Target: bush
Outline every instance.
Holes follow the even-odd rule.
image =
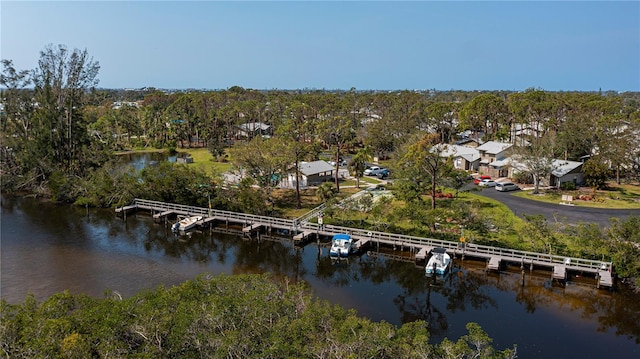
[[[576,188],[576,187],[575,183],[571,182],[562,182],[560,185],[560,189],[563,190],[567,191],[570,190],[575,190]]]
[[[530,174],[523,172],[516,172],[518,173],[514,173],[513,178],[514,181],[518,183],[527,184],[533,184],[533,178]]]

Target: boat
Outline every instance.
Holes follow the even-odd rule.
[[[349,253],[351,252],[352,246],[352,239],[350,235],[346,234],[335,234],[332,239],[332,244],[330,250],[330,257],[344,258],[348,257]]]
[[[190,229],[196,226],[198,221],[202,220],[204,216],[197,215],[195,216],[183,217],[177,222],[172,225],[172,230],[175,231],[185,231]]]
[[[439,275],[443,275],[447,273],[451,260],[451,259],[445,248],[435,248],[431,251],[431,255],[425,268],[426,274],[430,276],[434,274]]]

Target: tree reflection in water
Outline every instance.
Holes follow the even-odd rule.
[[[446,278],[437,280],[424,276],[424,269],[409,258],[405,261],[383,257],[385,252],[349,256],[347,260],[333,260],[328,254],[327,243],[321,243],[319,247],[314,243],[301,247],[294,247],[288,237],[268,236],[262,235],[260,240],[243,238],[240,229],[227,234],[205,230],[181,241],[168,235],[163,225],[153,226],[146,236],[145,249],[153,251],[162,249],[166,255],[201,262],[215,261],[223,263],[233,257],[233,273],[260,273],[269,272],[280,277],[287,277],[294,281],[315,279],[327,286],[347,290],[361,281],[376,285],[393,283],[400,288],[392,302],[401,315],[400,322],[405,323],[420,319],[429,322],[431,336],[443,336],[451,326],[447,317],[454,313],[491,308],[498,310],[498,304],[491,292],[496,290],[514,294],[516,302],[520,303],[528,313],[533,313],[539,308],[559,306],[561,310],[579,311],[581,317],[598,321],[598,330],[604,332],[614,326],[617,335],[623,335],[640,343],[640,303],[633,299],[634,295],[623,289],[613,293],[603,290],[596,290],[592,285],[581,285],[570,282],[565,285],[552,284],[547,270],[525,271],[524,287],[519,269],[510,268],[502,273],[485,272],[483,262],[457,260],[450,274]],[[310,257],[310,261],[305,264],[305,257]]]
[[[34,288],[43,288],[43,292],[35,294],[42,297],[64,289],[50,284],[77,285],[77,273],[68,267],[76,259],[64,257],[67,252],[58,249],[74,248],[73,255],[85,256],[83,277],[98,278],[108,285],[131,285],[123,292],[135,292],[156,284],[144,281],[155,280],[170,285],[201,273],[269,273],[295,281],[304,281],[327,298],[339,292],[341,304],[368,313],[377,320],[403,323],[421,319],[430,323],[432,336],[442,335],[452,328],[455,315],[460,313],[467,320],[466,314],[488,309],[492,312],[510,310],[498,307],[498,300],[512,300],[521,305],[524,312],[532,314],[555,312],[571,313],[570,320],[578,323],[580,318],[595,323],[599,332],[615,331],[616,336],[623,336],[636,343],[640,343],[640,302],[637,295],[624,288],[611,292],[578,283],[583,279],[572,278],[566,285],[551,284],[549,271],[525,271],[525,286],[522,285],[520,268],[508,268],[498,275],[484,272],[484,263],[456,260],[453,272],[443,282],[433,282],[424,276],[424,266],[417,266],[409,256],[406,261],[365,254],[350,257],[347,261],[331,262],[325,243],[294,247],[290,237],[261,236],[261,240],[243,238],[240,227],[232,233],[211,232],[206,228],[186,236],[176,235],[170,231],[170,223],[154,223],[150,215],[142,213],[128,216],[126,220],[114,218],[113,210],[96,210],[48,204],[28,199],[8,200],[2,197],[3,233],[17,233],[10,236],[3,235],[3,277],[10,275],[17,288],[11,288],[12,293],[20,293],[25,289],[18,284],[38,281]],[[27,255],[21,249],[28,238],[29,245],[39,249],[42,266],[25,271],[21,265],[9,266]],[[116,261],[124,261],[118,271],[99,272]],[[132,259],[140,261],[140,265],[124,263]],[[389,252],[394,255],[408,256],[407,252]],[[6,268],[17,268],[13,273]],[[114,275],[118,281],[109,281]],[[87,291],[94,289],[85,285]]]

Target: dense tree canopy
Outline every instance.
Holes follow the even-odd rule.
[[[408,323],[399,328],[383,322],[377,323],[356,316],[355,312],[313,298],[302,283],[277,282],[267,275],[223,275],[212,278],[201,277],[178,286],[139,293],[131,298],[123,299],[114,291],[102,300],[80,295],[74,295],[64,292],[53,296],[40,304],[31,296],[21,305],[12,305],[0,300],[0,335],[3,343],[0,349],[0,355],[4,357],[29,357],[34,358],[57,357],[77,358],[98,357],[191,358],[202,357],[233,358],[419,358],[429,357],[450,358],[515,358],[515,350],[496,351],[492,346],[490,337],[475,322],[467,325],[469,333],[456,341],[446,340],[440,345],[430,344],[427,323],[420,321]]]

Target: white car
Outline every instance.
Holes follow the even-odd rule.
[[[515,191],[520,189],[516,184],[509,182],[501,182],[503,183],[498,183],[495,185],[495,189],[498,191],[502,191],[506,192],[507,191]]]
[[[489,179],[485,179],[480,182],[479,182],[478,186],[485,187],[495,187],[497,184],[498,183],[493,180]]]
[[[380,170],[381,168],[378,166],[372,166],[372,167],[365,169],[363,173],[364,173],[365,176],[373,176],[377,174]]]

